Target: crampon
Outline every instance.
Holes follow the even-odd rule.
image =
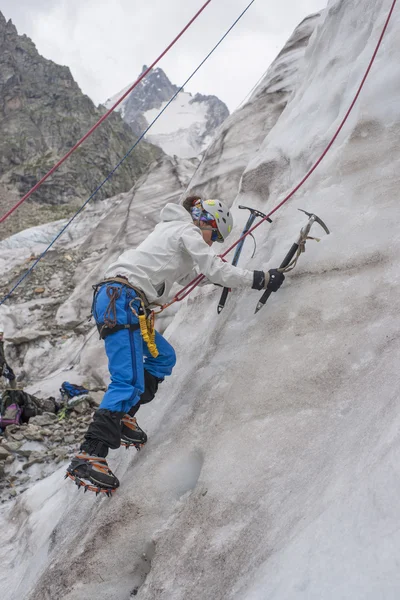
[[[126,441],[123,439],[121,439],[121,446],[125,447],[126,451],[127,450],[130,448],[134,448],[138,451],[140,451],[143,447],[146,444],[144,443],[135,443]]]
[[[67,472],[65,475],[65,479],[69,477],[78,487],[78,491],[82,487],[85,494],[88,490],[96,493],[96,496],[102,493],[110,497],[112,496],[113,492],[115,492],[117,488],[110,488],[106,489],[99,486],[94,486],[85,482],[72,474]]]
[[[140,428],[135,417],[131,417],[129,414],[125,414],[121,422],[121,445],[128,449],[131,447],[135,447],[137,451],[140,451],[142,447],[146,444],[147,440],[147,436],[145,432]]]
[[[78,490],[82,487],[85,492],[89,491],[99,494],[104,494],[111,498],[113,492],[119,487],[119,482],[108,466],[106,459],[96,456],[91,456],[82,451],[74,457],[71,463],[68,467],[65,475],[65,479],[68,477],[77,484]]]

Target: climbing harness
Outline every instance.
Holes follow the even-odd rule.
[[[242,241],[237,245],[235,253],[231,264],[235,267],[238,263],[245,239],[246,234],[252,226],[256,218],[259,217],[263,218],[265,221],[265,214],[257,210],[250,207],[239,205],[238,209],[249,210],[250,214],[241,235]],[[231,288],[224,287],[218,304],[217,311],[219,315],[224,308],[230,289]],[[256,249],[256,243],[254,238],[252,235],[255,245],[253,253],[252,257],[253,259]],[[272,223],[271,219],[267,217],[268,222]]]
[[[318,223],[328,235],[330,233],[329,229],[321,219],[315,213],[309,213],[302,209],[298,209],[309,217],[307,224],[302,227],[298,238],[295,243],[293,243],[289,251],[282,262],[278,270],[283,273],[290,271],[294,269],[301,254],[305,252],[305,245],[307,240],[314,240],[319,242],[321,239],[309,236],[310,231],[314,222]],[[255,313],[257,313],[265,304],[272,292],[267,289],[261,297],[256,307]]]
[[[142,292],[130,284],[127,278],[121,276],[117,276],[113,278],[106,279],[92,286],[93,292],[93,297],[89,322],[93,315],[95,300],[99,288],[105,284],[110,284],[107,288],[107,294],[110,299],[110,302],[105,312],[104,322],[96,323],[100,339],[104,339],[108,336],[121,330],[128,329],[126,330],[133,331],[139,329],[139,324],[117,324],[116,308],[115,303],[121,294],[121,288],[112,286],[113,283],[121,284],[133,289],[143,302],[147,300]]]
[[[110,285],[106,287],[106,293],[110,301],[105,311],[104,316],[104,326],[110,329],[114,328],[117,324],[116,301],[120,298],[122,289],[121,287],[114,287]]]
[[[134,324],[116,324],[113,328],[109,328],[103,323],[97,323],[97,327],[99,334],[99,339],[104,339],[110,335],[119,331],[124,330],[135,331],[140,328],[138,323]]]
[[[93,290],[93,299],[92,304],[91,317],[93,314],[95,299],[98,291],[101,286],[107,284],[106,292],[110,301],[106,309],[104,316],[104,322],[97,323],[100,339],[104,339],[108,336],[122,330],[136,331],[140,329],[142,336],[148,347],[150,353],[155,359],[159,353],[155,341],[155,313],[149,309],[149,303],[145,295],[142,291],[131,284],[128,279],[123,276],[117,276],[102,281],[92,286]],[[134,291],[136,295],[129,303],[129,307],[134,316],[138,319],[138,323],[117,324],[116,302],[121,295],[121,287],[113,286],[113,283],[121,284],[128,287]],[[138,310],[135,309],[133,304],[138,301],[140,302]]]

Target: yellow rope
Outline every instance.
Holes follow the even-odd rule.
[[[155,328],[152,329],[148,320],[145,315],[140,315],[138,316],[140,328],[143,338],[147,345],[150,353],[155,359],[159,354],[158,350],[155,343]]]
[[[138,298],[134,298],[129,304],[130,308],[134,315],[138,318],[140,329],[142,336],[148,347],[150,353],[152,357],[156,358],[159,354],[155,341],[155,335],[156,331],[154,325],[154,312],[150,313],[149,317],[146,317],[146,313],[145,308],[143,302],[139,297],[141,305],[141,310],[142,314],[138,314],[136,310],[133,308],[132,303]]]

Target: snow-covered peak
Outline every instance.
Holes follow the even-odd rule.
[[[146,138],[150,142],[161,147],[167,154],[190,158],[197,156],[207,148],[215,131],[210,122],[210,113],[212,97],[203,97],[199,95],[193,97],[191,93],[180,92],[168,108],[154,124]],[[143,115],[148,123],[152,122],[166,105],[165,101],[160,107],[147,111]],[[215,99],[217,106],[219,101]],[[225,118],[221,114],[221,119]]]
[[[135,88],[132,93],[127,96],[121,104],[119,108],[124,119],[134,130],[139,126],[135,121],[143,112],[152,108],[160,106],[162,102],[168,100],[179,88],[172,84],[164,72],[161,68],[155,68],[150,71],[140,82]],[[116,102],[120,99],[133,84],[132,82],[122,90],[108,99],[105,103],[107,110]],[[142,69],[141,76],[148,68],[145,64]],[[137,135],[142,131],[136,131]]]
[[[198,156],[209,144],[216,129],[230,115],[226,105],[215,96],[194,95],[181,90],[168,108],[168,114],[163,114],[152,127],[146,139],[159,146],[169,155],[175,155],[182,158],[190,158]],[[123,118],[132,128],[136,135],[140,135],[148,127],[170,100],[178,91],[178,87],[172,84],[161,68],[157,68],[152,70],[122,102],[118,108]],[[109,109],[129,88],[131,84],[123,90],[106,101],[105,106]],[[148,69],[145,64],[141,74]]]

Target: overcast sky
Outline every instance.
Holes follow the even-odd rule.
[[[0,0],[0,10],[7,19],[11,18],[20,34],[24,33],[31,37],[41,54],[57,63],[69,66],[74,77],[83,91],[91,97],[96,104],[103,102],[137,78],[144,64],[150,65],[205,2],[205,0]],[[266,70],[301,19],[327,6],[324,0],[256,0],[226,39],[191,81],[186,89],[192,93],[215,94],[233,111]],[[212,0],[197,20],[159,64],[174,84],[181,85],[244,9],[251,0]]]

